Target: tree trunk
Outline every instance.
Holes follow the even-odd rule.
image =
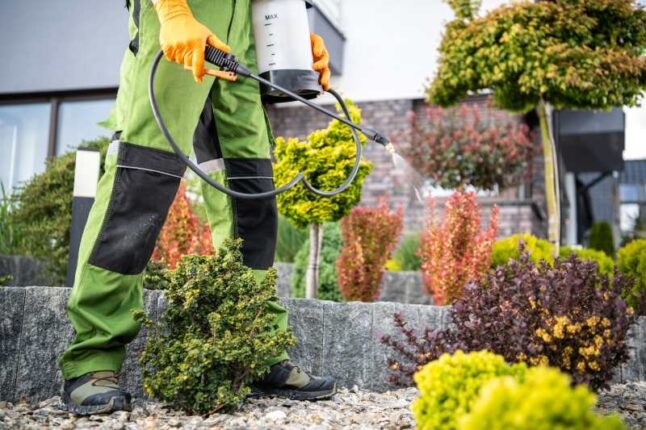
[[[551,109],[542,99],[538,106],[538,113],[541,132],[541,138],[543,150],[545,185],[545,193],[547,206],[548,228],[548,240],[554,245],[554,257],[559,256],[560,240],[560,206],[558,164],[555,144],[551,129]]]
[[[316,298],[318,285],[319,273],[320,257],[323,238],[323,227],[321,223],[312,223],[310,226],[310,239],[309,260],[306,275],[306,292],[305,297],[312,299]]]

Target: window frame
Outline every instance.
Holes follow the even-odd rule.
[[[16,94],[0,95],[0,106],[40,103],[48,103],[50,106],[50,113],[46,157],[48,160],[56,156],[56,148],[59,129],[59,115],[61,103],[81,101],[92,101],[116,99],[117,92],[117,88],[107,88],[88,91],[70,91],[47,93],[21,94]]]

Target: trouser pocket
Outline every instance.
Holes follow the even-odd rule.
[[[174,154],[121,142],[115,142],[118,146],[118,154],[115,178],[106,214],[89,260],[89,264],[111,271],[126,275],[138,274],[142,272],[151,256],[158,236],[174,198],[185,169],[184,165]]]

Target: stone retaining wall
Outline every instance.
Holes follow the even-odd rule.
[[[397,312],[402,313],[408,322],[435,328],[446,326],[448,307],[442,307],[384,302],[371,303],[338,303],[300,299],[282,299],[283,304],[290,310],[290,324],[299,342],[291,352],[292,359],[308,371],[318,374],[332,374],[342,386],[354,386],[379,391],[389,389],[386,359],[391,352],[378,342],[382,335],[393,333],[392,315]],[[0,400],[15,401],[21,397],[33,402],[58,394],[62,380],[57,363],[58,358],[73,335],[65,314],[65,308],[70,289],[55,287],[0,287]],[[631,340],[633,347],[631,360],[621,368],[618,377],[621,381],[646,379],[646,318],[642,318],[633,332]],[[122,373],[122,381],[125,387],[136,395],[141,396],[141,377],[136,360],[146,340],[146,332],[144,329],[135,341],[129,345],[127,357]],[[151,318],[158,318],[166,304],[160,291],[145,291],[145,307]]]

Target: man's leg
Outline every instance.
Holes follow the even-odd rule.
[[[125,345],[135,337],[140,325],[133,319],[131,310],[142,308],[141,274],[151,255],[158,235],[177,190],[185,168],[166,142],[153,118],[147,95],[148,76],[152,59],[158,50],[159,23],[149,0],[134,0],[132,14],[137,13],[136,44],[132,42],[127,66],[128,78],[122,80],[117,105],[121,134],[110,146],[105,164],[105,172],[100,181],[95,202],[89,216],[81,243],[74,286],[68,304],[68,315],[75,330],[75,338],[61,357],[60,364],[66,382],[63,395],[70,409],[79,413],[94,413],[127,407],[129,395],[119,390],[114,374],[120,370],[125,355]],[[193,132],[213,80],[208,77],[203,85],[195,84],[191,75],[180,66],[163,61],[158,71],[157,92],[161,111],[176,140],[186,152],[190,151]],[[215,18],[217,8],[208,0],[194,0],[195,6],[209,5],[205,12],[214,16],[210,20],[214,31],[226,32],[227,19]]]
[[[203,181],[202,190],[212,235],[213,246],[217,249],[226,238],[242,238],[243,263],[253,270],[257,281],[262,281],[268,268],[273,266],[277,229],[277,210],[275,198],[255,200],[234,199],[218,191]],[[261,123],[256,122],[256,129],[253,134],[265,136],[256,143],[251,140],[250,144],[255,143],[255,152],[246,145],[241,152],[234,146],[226,146],[224,154],[220,143],[210,98],[206,104],[195,133],[194,148],[197,160],[201,168],[217,181],[234,190],[249,193],[255,193],[269,191],[274,189],[271,161],[268,157],[269,151],[267,128],[263,115]],[[274,329],[287,329],[287,310],[276,301],[268,303],[268,309],[274,316]],[[272,365],[288,359],[288,353],[284,352],[278,356],[267,358],[267,365]],[[246,116],[247,121],[252,117]]]
[[[219,80],[214,83],[211,93],[211,107],[207,102],[196,131],[194,145],[197,158],[203,170],[207,171],[212,177],[234,190],[246,193],[259,193],[274,189],[270,152],[271,132],[261,101],[259,83],[250,79],[242,79],[235,83]],[[231,198],[203,183],[203,192],[214,243],[217,247],[226,237],[239,237],[243,239],[242,250],[244,264],[253,269],[258,279],[263,277],[267,269],[273,265],[277,231],[277,211],[275,198],[256,200]],[[270,372],[258,385],[258,389],[265,393],[299,399],[312,399],[327,398],[334,394],[336,387],[333,379],[312,377],[288,362],[288,356],[285,352],[277,357],[266,357]],[[255,49],[253,31],[249,17],[250,0],[238,0],[230,26],[226,42],[247,67],[255,69]],[[287,329],[287,312],[278,302],[269,302],[268,307],[275,316],[275,329]]]

